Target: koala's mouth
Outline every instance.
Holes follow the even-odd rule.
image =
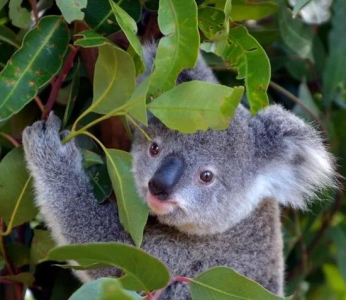
[[[155,215],[165,215],[169,214],[173,212],[177,206],[176,202],[172,200],[161,200],[156,197],[150,193],[147,193],[146,200],[147,203],[149,207]]]

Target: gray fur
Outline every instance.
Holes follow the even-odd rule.
[[[134,160],[133,171],[139,194],[148,201],[148,182],[167,155],[178,157],[184,162],[184,172],[168,197],[174,203],[169,213],[151,212],[155,217],[146,226],[142,248],[166,263],[172,275],[193,277],[214,266],[229,266],[258,282],[274,293],[283,296],[283,275],[284,271],[279,203],[301,208],[320,190],[333,184],[333,159],[327,152],[319,135],[313,128],[279,106],[268,107],[254,117],[240,105],[228,129],[221,131],[208,131],[185,135],[166,128],[157,118],[151,118],[147,132],[160,147],[160,153],[153,157],[149,154],[150,143],[140,133],[136,131],[132,151]],[[73,141],[62,146],[59,134],[60,120],[51,113],[46,123],[40,120],[24,130],[23,141],[28,168],[34,179],[36,202],[43,214],[54,239],[60,245],[66,244],[108,241],[133,243],[117,219],[117,209],[113,202],[97,204],[86,174],[83,169],[81,153]],[[196,69],[183,72],[178,82],[187,77],[202,79],[211,82],[217,82],[201,58]],[[160,299],[190,299],[188,287],[185,283],[173,283],[164,293]],[[106,268],[76,273],[83,282],[103,276],[119,276],[118,269]],[[209,185],[199,182],[199,175],[204,169],[214,172],[214,179]],[[147,53],[156,53],[151,49],[147,49]]]

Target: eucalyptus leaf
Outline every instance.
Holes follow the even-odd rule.
[[[33,238],[31,243],[30,252],[30,260],[31,264],[36,265],[46,256],[50,249],[54,248],[55,244],[56,243],[52,240],[48,231],[40,229],[35,229],[34,231]]]
[[[4,42],[0,42],[0,54],[1,52],[0,59],[0,71],[4,68],[13,54],[16,50],[17,49],[13,46]],[[1,99],[0,102],[1,104]]]
[[[22,147],[18,147],[14,149],[4,157],[0,164],[0,215],[9,227],[10,224],[13,228],[14,227],[31,220],[35,217],[38,212],[34,204],[34,196],[32,192],[32,187],[30,177],[26,170],[23,151]]]
[[[9,118],[20,110],[35,97],[41,87],[47,84],[60,69],[63,61],[64,56],[68,48],[69,34],[67,27],[62,18],[55,16],[48,16],[41,19],[37,27],[28,32],[24,38],[22,46],[15,53],[0,74],[0,92],[1,96],[0,103],[0,122]]]
[[[111,195],[112,191],[112,184],[108,174],[106,166],[103,164],[94,164],[87,169],[87,172],[89,176],[91,183],[93,187],[93,191],[94,195],[98,202],[98,203],[102,203],[104,201]]]
[[[293,8],[293,16],[296,17],[300,10],[307,4],[312,0],[296,0]]]
[[[0,0],[0,10],[7,4],[8,0]]]
[[[22,283],[26,285],[26,286],[30,286],[34,283],[35,279],[32,273],[28,272],[25,272],[14,275],[12,275],[0,276],[0,282],[1,280],[1,279],[5,279],[16,282]]]
[[[92,30],[86,30],[76,34],[77,37],[80,36],[83,38],[77,39],[74,43],[76,46],[81,46],[85,48],[94,47],[96,47],[109,44],[109,45],[113,45],[115,46],[108,38],[104,37],[96,32]]]
[[[112,278],[102,278],[89,282],[85,284],[72,295],[68,300],[83,300],[87,299],[100,300],[110,300],[114,299],[121,300],[139,300],[143,298],[136,293],[131,291],[124,290],[119,280]]]
[[[224,60],[229,62],[231,67],[237,68],[238,72],[237,79],[245,79],[246,94],[250,104],[250,109],[253,115],[269,104],[269,101],[267,91],[269,85],[271,73],[270,63],[266,53],[258,42],[250,35],[245,27],[241,25],[230,29],[229,34],[229,41],[222,56]]]
[[[346,293],[346,286],[344,281],[341,275],[340,271],[336,266],[331,264],[332,263],[327,263],[323,265],[323,272],[326,278],[329,287],[331,288],[332,292],[336,297],[333,299],[345,299]],[[338,298],[337,295],[338,295],[340,296]]]
[[[103,160],[99,155],[94,152],[91,151],[87,149],[82,149],[83,159],[83,164],[84,168],[87,168],[93,165],[98,164],[104,164]]]
[[[259,20],[267,17],[275,13],[278,9],[278,5],[273,1],[269,1],[253,2],[246,0],[232,0],[232,8],[230,16],[232,20],[236,22],[240,21],[249,20]]]
[[[346,245],[346,231],[340,226],[336,226],[332,228],[331,227],[329,234],[336,247],[336,256],[337,264],[344,281],[345,284],[346,282],[346,250],[344,246]]]
[[[190,287],[192,299],[197,300],[208,300],[212,299],[225,300],[278,300],[291,299],[277,296],[265,289],[257,283],[241,275],[232,269],[225,267],[216,267],[203,272],[190,282]]]
[[[15,242],[14,243],[6,244],[5,246],[5,250],[7,254],[7,259],[11,265],[15,268],[20,268],[30,264],[30,251],[29,247],[19,243]]]
[[[85,20],[89,27],[101,34],[109,35],[120,30],[120,28],[116,20],[111,6],[108,0],[89,0],[86,9],[84,10],[85,14]],[[136,21],[139,21],[141,14],[141,6],[139,0],[117,0],[119,1],[114,1]]]
[[[69,89],[68,100],[63,119],[63,127],[66,127],[68,121],[71,115],[78,94],[78,90],[80,81],[80,61],[81,60],[77,59],[76,67],[74,68],[73,73],[71,88]]]
[[[346,8],[346,1],[342,0],[334,0],[333,11],[334,16],[332,20],[332,28],[330,32],[328,41],[329,45],[329,53],[324,71],[323,78],[324,85],[323,86],[323,103],[326,107],[330,107],[333,102],[342,89],[340,89],[340,86],[346,86],[346,73],[344,67],[346,64],[346,41],[343,37],[345,30],[344,23],[345,17],[344,12]]]
[[[172,129],[177,130],[183,133],[193,133],[199,130],[206,130],[209,128],[218,130],[225,129],[229,126],[230,121],[240,101],[243,94],[243,87],[236,87],[232,88],[216,84],[198,81],[190,81],[179,85],[167,92],[163,94],[147,105],[148,109],[168,127]]]
[[[117,199],[117,203],[120,222],[131,236],[137,248],[141,245],[143,237],[143,231],[147,221],[148,215],[148,208],[144,202],[139,196],[136,189],[133,176],[131,172],[132,162],[132,157],[130,153],[124,151],[112,149],[107,149],[105,154],[107,159],[107,167]]]
[[[69,245],[54,248],[49,252],[45,260],[52,260],[61,261],[72,260],[76,262],[81,266],[101,263],[109,266],[118,267],[125,271],[127,274],[119,279],[124,287],[125,289],[143,291],[147,291],[160,289],[166,286],[169,281],[169,272],[163,263],[141,250],[129,245],[117,243],[91,243],[87,244]]]
[[[15,48],[19,48],[20,46],[20,41],[16,34],[11,30],[7,27],[3,26],[0,26],[0,41],[2,41],[11,45],[15,47]]]
[[[126,104],[130,105],[129,106],[127,110],[128,113],[133,117],[139,121],[144,125],[147,126],[148,124],[147,116],[146,103],[146,95],[148,90],[149,84],[149,78],[146,78],[136,89]]]
[[[166,36],[160,39],[154,63],[155,68],[150,78],[149,89],[148,94],[155,97],[164,92],[174,87],[178,76],[183,69],[195,67],[198,57],[199,40],[197,16],[197,7],[194,0],[161,0],[158,14],[158,21],[161,32]]]
[[[295,53],[303,58],[307,58],[313,61],[313,55],[312,50],[314,33],[312,27],[305,24],[299,19],[293,19],[291,11],[282,3],[279,8],[278,18],[279,22],[279,26],[281,37],[287,46]]]
[[[96,63],[94,77],[94,94],[92,106],[92,111],[102,114],[105,114],[125,103],[128,100],[135,89],[135,68],[132,60],[129,54],[117,47],[107,44],[99,47],[99,55]]]
[[[10,0],[9,3],[9,16],[12,21],[12,24],[17,27],[22,28],[24,29],[29,27],[31,22],[31,18],[30,13],[27,9],[21,6],[23,0]]]
[[[133,58],[135,63],[137,76],[145,71],[144,59],[141,45],[138,38],[136,34],[137,32],[137,27],[136,23],[129,14],[118,5],[112,0],[109,0],[113,12],[115,16],[117,22],[122,30],[126,36],[134,52]]]
[[[320,110],[317,105],[316,105],[307,85],[305,82],[302,82],[299,87],[298,96],[299,98],[303,103],[314,115],[319,116],[320,114]],[[313,121],[313,120],[310,113],[309,115],[298,103],[294,108],[294,112],[298,115],[302,117],[307,120]]]
[[[56,0],[56,3],[62,13],[63,16],[65,20],[69,23],[76,20],[83,20],[84,16],[84,12],[81,11],[86,8],[87,4],[87,0],[76,0],[72,1],[68,0]]]
[[[203,42],[200,48],[208,52],[213,52],[220,56],[223,52],[226,47],[229,29],[229,23],[226,19],[225,11],[215,8],[210,7],[207,7],[199,9],[198,14],[198,24],[199,28],[207,38],[208,40]]]

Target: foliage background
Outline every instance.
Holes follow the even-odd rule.
[[[0,211],[2,236],[0,242],[0,299],[22,299],[29,288],[36,299],[66,299],[79,287],[79,283],[70,275],[70,271],[54,266],[49,262],[39,262],[54,245],[45,229],[42,218],[33,205],[30,189],[23,190],[24,185],[29,184],[20,148],[21,134],[23,129],[37,119],[45,118],[52,109],[63,118],[65,127],[69,128],[79,119],[81,126],[86,126],[101,117],[96,113],[106,114],[110,108],[105,102],[81,120],[81,114],[92,104],[93,86],[96,93],[94,75],[104,73],[102,80],[107,77],[107,64],[109,57],[105,54],[104,66],[100,60],[95,68],[97,49],[87,47],[103,45],[105,36],[123,49],[127,49],[134,62],[132,72],[140,74],[142,67],[140,52],[133,32],[136,26],[116,7],[112,9],[108,1],[40,1],[0,0],[0,109]],[[230,15],[233,21],[230,28],[235,28],[241,23],[265,50],[270,60],[271,76],[267,97],[271,103],[280,103],[321,130],[336,157],[341,182],[346,173],[346,41],[344,37],[346,25],[346,4],[344,0],[327,1],[309,0],[286,1],[235,0],[231,1],[215,0],[199,0],[199,27],[201,35],[202,48],[217,54],[206,53],[205,57],[222,83],[229,86],[244,85],[238,78],[244,78],[247,91],[254,89],[258,83],[250,79],[251,71],[255,72],[255,80],[266,82],[267,67],[260,52],[258,60],[249,61],[243,75],[240,65],[233,61],[235,56],[244,59],[244,54],[233,52],[229,57],[221,50],[226,26],[220,16],[211,14],[206,7],[222,8],[227,15],[227,5],[233,5]],[[322,201],[311,204],[309,214],[284,209],[282,214],[285,244],[287,295],[294,294],[293,299],[346,299],[346,225],[344,196],[341,191],[330,191],[321,196]],[[138,34],[143,42],[162,37],[159,28],[166,34],[164,27],[166,17],[159,26],[157,20],[158,0],[137,1],[115,1],[137,22]],[[94,183],[97,197],[101,202],[111,193],[112,185],[98,148],[91,138],[78,136],[79,142],[85,150],[86,166]],[[130,142],[120,118],[111,118],[91,129],[106,147],[128,150]],[[46,53],[38,49],[46,42],[38,39],[37,32],[32,35],[32,39],[21,47],[25,34],[45,15],[64,15],[53,20],[57,23],[42,23],[38,30],[47,30],[48,26],[56,25],[51,31],[52,48]],[[30,58],[40,53],[37,65],[33,64],[34,73],[28,72],[28,61],[20,61],[18,66],[14,55],[16,51],[27,51]],[[126,87],[125,94],[131,90],[130,83],[134,76],[122,59],[119,63],[119,70],[127,70],[122,74],[125,81],[116,83]],[[169,90],[173,81],[166,83],[158,74],[160,84],[148,86],[152,96],[157,96],[163,91]],[[262,95],[258,103],[248,95],[241,100],[255,112],[267,103],[266,96]],[[84,44],[78,45],[76,34],[90,28],[94,31],[84,35]],[[16,89],[9,89],[10,83],[21,75],[25,75]],[[182,11],[187,10],[187,4],[181,1],[171,1],[182,6]],[[127,112],[141,120],[139,107],[137,111]],[[91,42],[94,32],[101,34],[97,42]],[[181,52],[177,61],[182,62],[187,52]],[[253,49],[259,49],[255,42]]]

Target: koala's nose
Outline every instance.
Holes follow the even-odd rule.
[[[184,166],[184,162],[179,158],[171,156],[165,158],[160,166],[148,183],[149,190],[151,194],[155,196],[161,200],[167,200],[173,187],[177,184],[183,172]]]

